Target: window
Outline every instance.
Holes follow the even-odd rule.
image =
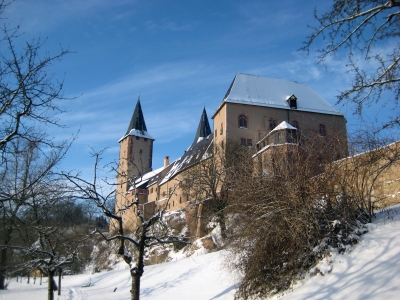
[[[319,124],[319,135],[322,136],[326,136],[326,128],[325,124],[321,124],[323,123]]]
[[[217,137],[217,129],[215,129],[215,137]]]
[[[139,153],[142,154],[142,149],[140,149]]]
[[[223,133],[223,123],[221,123],[220,131],[220,135],[224,134]]]
[[[137,136],[136,135],[136,140],[139,140],[141,138]]]
[[[147,142],[148,138],[144,138],[144,141]]]
[[[297,109],[297,97],[296,99],[295,95],[292,94],[287,100],[288,104],[289,104],[290,108],[295,109]]]
[[[252,139],[240,138],[240,145],[243,146],[252,147]]]
[[[164,198],[166,196],[166,192],[164,190],[162,194],[163,196]]]
[[[269,129],[272,130],[277,126],[276,123],[277,123],[276,119],[270,118],[269,121]]]
[[[247,118],[244,114],[240,114],[242,115],[239,115],[239,128],[247,128]]]
[[[299,130],[300,129],[299,124],[299,122],[297,121],[292,121],[291,124],[292,126]]]
[[[179,200],[179,203],[182,203],[182,198],[180,196]]]
[[[172,188],[169,188],[169,195],[173,194],[172,193]]]

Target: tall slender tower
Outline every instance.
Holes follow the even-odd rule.
[[[195,138],[194,143],[193,141],[194,144],[198,142],[212,133],[211,130],[208,120],[207,114],[205,108],[204,106],[202,114],[198,127]]]
[[[143,114],[140,102],[140,96],[139,94],[137,103],[126,133],[119,141],[120,145],[119,166],[119,171],[117,193],[116,205],[120,207],[124,204],[125,195],[130,187],[123,175],[127,175],[131,179],[136,179],[148,172],[152,171],[152,155],[154,138],[148,133]]]

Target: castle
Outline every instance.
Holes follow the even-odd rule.
[[[213,131],[210,126],[205,108],[203,109],[194,141],[181,157],[170,163],[168,155],[164,159],[164,165],[156,170],[152,168],[152,158],[154,139],[147,130],[139,98],[126,133],[120,140],[119,174],[136,178],[135,189],[132,183],[127,182],[124,176],[118,176],[116,200],[116,211],[129,203],[137,196],[146,214],[151,214],[165,207],[169,211],[184,209],[188,210],[191,200],[181,187],[186,172],[198,164],[212,157],[217,146],[223,149],[230,142],[249,148],[260,172],[266,169],[270,160],[270,153],[273,148],[285,149],[299,143],[299,136],[303,136],[308,140],[318,140],[318,143],[329,143],[330,155],[336,160],[347,156],[347,140],[346,121],[342,113],[337,110],[308,86],[296,82],[237,73],[213,117]],[[121,211],[126,228],[134,228],[137,221],[135,209]],[[316,157],[316,160],[323,160],[323,157]]]

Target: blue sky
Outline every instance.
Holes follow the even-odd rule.
[[[118,160],[119,141],[126,131],[139,94],[148,131],[156,140],[154,146],[153,169],[162,166],[164,156],[169,155],[172,160],[178,158],[192,142],[204,105],[210,118],[220,103],[236,73],[240,72],[295,81],[309,85],[331,103],[335,104],[338,91],[345,88],[349,81],[344,69],[345,57],[329,58],[325,66],[317,64],[316,54],[297,51],[310,31],[306,24],[315,24],[313,17],[314,6],[323,11],[328,8],[330,1],[294,1],[290,0],[274,1],[207,1],[181,1],[69,0],[16,0],[3,13],[4,23],[20,24],[23,34],[20,41],[36,38],[47,39],[43,49],[55,55],[61,46],[73,52],[51,68],[59,79],[65,77],[65,96],[77,98],[61,105],[70,112],[60,115],[60,122],[68,127],[62,130],[50,128],[49,132],[56,139],[62,140],[80,132],[61,167],[67,170],[76,169],[86,174],[92,170],[92,161],[89,154],[91,148],[98,150],[108,147],[103,162]],[[387,115],[391,108],[384,111],[377,106],[366,111],[363,117],[365,122],[372,123]],[[335,106],[344,113],[351,127],[362,126],[358,117],[352,115],[352,105]]]

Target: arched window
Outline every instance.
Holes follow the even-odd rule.
[[[326,136],[326,128],[325,124],[321,123],[320,125],[319,123],[319,135],[322,136]]]
[[[239,128],[247,128],[247,118],[244,114],[240,114],[242,115],[239,115]]]
[[[276,122],[277,123],[276,119],[270,118],[269,121],[269,129],[272,130],[277,126]]]

